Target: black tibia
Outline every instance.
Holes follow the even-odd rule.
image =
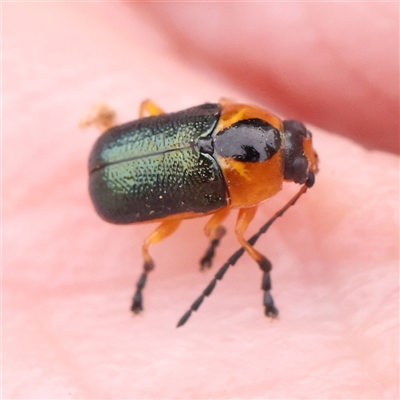
[[[263,298],[264,312],[266,316],[272,318],[276,317],[279,313],[278,309],[275,307],[273,299],[270,291],[272,287],[271,283],[271,279],[270,272],[272,268],[271,262],[264,257],[264,261],[263,266],[259,265],[263,272],[263,275],[261,288],[264,292]]]
[[[200,261],[200,269],[203,270],[206,268],[210,268],[212,265],[212,261],[215,255],[215,251],[216,247],[220,244],[220,241],[225,234],[226,230],[223,226],[219,226],[215,231],[212,237],[212,239],[208,248],[205,253],[205,254]]]
[[[131,308],[131,311],[136,314],[140,313],[143,309],[143,298],[142,291],[145,286],[147,279],[147,275],[150,271],[154,269],[154,264],[151,260],[150,262],[145,262],[142,273],[136,284],[136,291],[133,297]]]

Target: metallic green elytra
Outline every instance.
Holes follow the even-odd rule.
[[[148,117],[111,128],[99,137],[92,150],[89,160],[89,170],[90,174],[89,187],[90,195],[97,212],[103,219],[109,222],[123,224],[160,219],[171,215],[189,212],[204,213],[227,206],[227,189],[220,168],[214,158],[207,151],[207,140],[212,133],[219,119],[222,107],[218,104],[204,104],[178,112]]]

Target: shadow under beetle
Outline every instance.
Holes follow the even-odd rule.
[[[299,198],[309,188],[313,186],[318,168],[318,157],[312,146],[312,136],[302,123],[292,120],[282,120],[259,107],[222,100],[218,103],[207,103],[181,111],[167,114],[149,99],[141,104],[138,120],[114,126],[114,113],[107,106],[99,105],[94,112],[83,121],[82,126],[94,124],[105,131],[98,139],[92,149],[89,160],[89,193],[98,216],[111,223],[124,224],[148,222],[160,222],[159,226],[145,239],[142,249],[144,261],[143,271],[137,283],[131,309],[135,314],[143,310],[142,292],[149,272],[154,269],[154,263],[149,254],[149,247],[170,235],[176,230],[183,219],[212,215],[203,230],[210,241],[210,245],[200,262],[202,269],[211,267],[215,251],[225,233],[222,223],[232,209],[238,209],[235,233],[242,247],[219,269],[214,278],[200,296],[178,322],[178,326],[183,325],[194,311],[198,309],[205,297],[210,295],[216,284],[245,251],[256,261],[263,272],[262,285],[265,316],[276,317],[278,312],[270,292],[271,286],[270,271],[272,266],[268,259],[253,247],[259,236]],[[298,193],[280,210],[248,241],[244,237],[247,227],[253,218],[259,204],[279,192],[284,181],[293,182],[302,186]]]

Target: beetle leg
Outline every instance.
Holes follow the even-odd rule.
[[[107,131],[109,129],[115,125],[115,121],[116,113],[112,108],[105,104],[101,103],[95,105],[90,109],[88,113],[80,122],[79,126],[82,128],[86,128],[93,125],[98,129],[103,132]]]
[[[162,114],[164,114],[164,111],[151,100],[147,100],[143,101],[140,106],[139,115],[140,119],[141,118],[148,116],[154,116]]]
[[[271,287],[271,282],[270,273],[272,266],[269,260],[255,249],[249,242],[244,239],[243,235],[254,216],[257,209],[257,206],[249,208],[243,208],[239,210],[238,218],[236,223],[235,232],[240,243],[250,256],[256,261],[263,272],[262,287],[264,294],[263,302],[265,310],[265,315],[272,318],[278,316],[278,311],[275,306],[273,299],[270,293]]]
[[[131,309],[135,314],[143,310],[142,290],[145,286],[147,278],[147,274],[154,269],[154,263],[149,254],[148,250],[150,246],[154,244],[159,242],[173,233],[178,227],[181,221],[172,219],[163,222],[151,234],[147,236],[143,245],[142,250],[144,261],[143,271],[136,285],[137,288],[133,298]]]
[[[209,246],[201,260],[200,259],[201,270],[211,267],[213,258],[215,254],[215,248],[219,245],[220,241],[225,234],[226,230],[221,224],[229,214],[230,209],[227,207],[216,212],[212,217],[207,223],[204,228],[204,233],[211,241]]]

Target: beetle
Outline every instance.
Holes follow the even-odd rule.
[[[271,295],[270,261],[253,247],[256,239],[308,189],[313,186],[318,168],[318,157],[312,146],[312,135],[301,122],[293,120],[282,120],[273,114],[256,106],[222,100],[218,103],[206,103],[177,112],[166,113],[150,99],[141,104],[138,120],[115,126],[114,120],[115,114],[102,104],[83,123],[84,127],[93,123],[105,130],[93,146],[89,159],[89,193],[97,214],[105,221],[116,224],[129,224],[149,222],[160,222],[159,226],[144,240],[142,251],[144,262],[143,271],[137,283],[131,309],[136,314],[143,310],[142,292],[145,286],[148,273],[154,269],[154,263],[149,253],[149,247],[169,236],[177,229],[182,220],[211,215],[203,230],[211,242],[200,263],[202,269],[211,267],[215,251],[225,233],[222,223],[233,208],[238,210],[235,232],[241,247],[217,273],[206,289],[179,321],[178,327],[186,322],[192,311],[196,311],[205,297],[210,294],[217,282],[245,251],[255,260],[263,272],[262,287],[264,294],[263,302],[265,315],[273,318],[279,314]],[[245,240],[244,235],[260,204],[280,191],[284,181],[302,185],[300,191],[250,240]]]

